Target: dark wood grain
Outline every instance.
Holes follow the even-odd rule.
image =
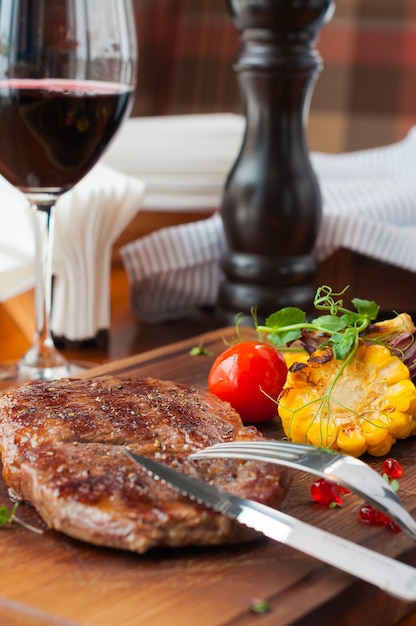
[[[247,626],[257,624],[264,626],[367,625],[390,626],[416,608],[391,597],[376,588],[282,545],[266,540],[247,545],[201,549],[159,550],[143,556],[90,546],[46,529],[40,536],[15,525],[0,530],[0,549],[3,575],[0,584],[0,623],[9,626],[71,625],[94,626],[139,626]],[[362,525],[358,520],[357,510],[360,500],[352,494],[346,497],[344,507],[334,510],[312,505],[309,493],[312,477],[298,472],[283,508],[290,514],[391,556],[416,565],[416,544],[403,533],[391,534],[386,530]],[[107,373],[126,374],[139,377],[150,375],[204,387],[213,358],[224,348],[223,338],[234,334],[234,328],[212,332],[94,369],[85,375]],[[393,453],[404,465],[404,477],[400,480],[402,498],[412,512],[416,512],[416,441],[408,440],[397,445]],[[272,610],[258,617],[249,610],[253,599],[267,599]],[[18,515],[32,524],[42,527],[41,521],[29,505],[21,505]],[[191,357],[188,350],[202,341],[212,355]],[[281,433],[277,422],[268,426],[268,433],[280,437]],[[6,492],[2,485],[1,502],[8,503]],[[377,470],[382,461],[367,459]]]

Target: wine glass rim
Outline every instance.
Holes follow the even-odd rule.
[[[75,87],[70,91],[82,91],[82,88],[88,87],[89,91],[93,88],[98,90],[102,93],[118,91],[123,92],[127,89],[132,90],[133,86],[127,83],[114,81],[93,79],[77,79],[54,77],[43,78],[21,77],[11,77],[9,78],[0,78],[0,87],[16,88],[20,88],[24,87],[28,89],[33,88],[37,89],[43,86],[50,91],[54,86],[60,89],[63,85]]]

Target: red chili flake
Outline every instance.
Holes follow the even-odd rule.
[[[311,495],[314,501],[323,506],[333,507],[338,505],[340,506],[344,503],[340,494],[348,492],[349,491],[324,478],[319,478],[311,485]]]
[[[390,479],[397,479],[401,477],[403,473],[403,469],[400,463],[396,459],[392,458],[386,458],[382,464],[382,470],[385,475]]]

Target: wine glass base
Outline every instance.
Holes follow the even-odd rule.
[[[32,382],[36,380],[53,380],[61,378],[75,376],[85,371],[86,367],[82,367],[78,364],[69,362],[59,367],[41,369],[33,366],[24,365],[19,361],[0,363],[0,391],[16,388],[28,382]]]

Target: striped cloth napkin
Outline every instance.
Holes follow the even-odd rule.
[[[320,184],[323,197],[323,218],[316,244],[316,256],[322,261],[340,248],[345,248],[416,273],[416,178],[414,171],[416,160],[416,127],[413,127],[402,141],[384,147],[336,155],[312,153],[311,159]],[[196,308],[215,304],[221,279],[219,260],[227,248],[220,216],[217,212],[212,217],[189,224],[161,229],[123,247],[121,253],[124,265],[130,281],[132,305],[139,318],[150,323],[156,323],[184,316]]]

